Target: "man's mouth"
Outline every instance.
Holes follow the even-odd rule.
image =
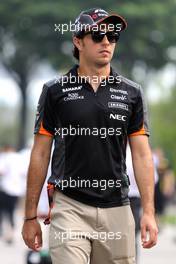
[[[109,54],[111,53],[107,50],[101,50],[100,53],[105,53]]]
[[[106,50],[101,50],[99,53],[104,56],[108,56],[109,58],[110,53],[111,55],[110,51]]]

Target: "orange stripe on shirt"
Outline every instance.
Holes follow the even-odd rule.
[[[43,122],[41,122],[40,129],[39,130],[39,134],[45,135],[48,136],[52,137],[54,136],[43,127]]]
[[[131,137],[132,136],[145,135],[146,135],[146,131],[144,127],[144,123],[142,127],[140,130],[129,135]]]

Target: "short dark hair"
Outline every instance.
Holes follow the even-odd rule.
[[[74,45],[73,51],[73,55],[79,62],[79,52],[78,48]]]
[[[79,62],[79,52],[78,48],[74,45],[73,51],[73,55]],[[80,39],[83,39],[85,34],[85,30],[81,30],[83,31],[79,32],[79,35],[78,33],[76,37]]]

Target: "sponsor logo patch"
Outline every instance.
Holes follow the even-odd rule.
[[[81,96],[77,93],[68,93],[68,96],[64,98],[64,101],[77,100],[84,99],[84,96],[81,95]]]
[[[72,91],[81,90],[82,88],[82,84],[81,86],[71,87],[64,88],[63,87],[62,92],[68,92]]]
[[[110,88],[110,92],[116,93],[120,93],[126,95],[128,95],[128,92],[124,90],[118,89]]]
[[[128,105],[123,103],[113,102],[108,102],[108,107],[110,108],[114,108],[126,110],[128,111]]]
[[[127,100],[127,96],[126,95],[122,95],[118,96],[118,95],[111,94],[111,99],[122,100],[122,101]]]
[[[109,118],[112,119],[113,119],[125,122],[126,120],[126,116],[117,114],[110,113],[110,114]]]

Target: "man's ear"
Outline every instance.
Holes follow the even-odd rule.
[[[73,37],[73,44],[77,47],[80,52],[82,48],[82,39],[75,37]]]

